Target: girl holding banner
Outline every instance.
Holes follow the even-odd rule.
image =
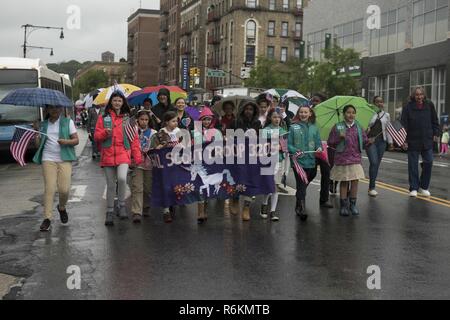
[[[194,143],[202,145],[205,143],[210,143],[214,141],[222,141],[223,138],[220,130],[216,129],[213,125],[214,115],[210,108],[204,107],[200,115],[199,119],[202,123],[202,132],[194,131],[193,132]],[[207,200],[198,202],[198,209],[197,220],[198,224],[202,224],[207,221],[208,217],[207,212]]]
[[[151,144],[151,149],[160,149],[166,147],[173,146],[178,143],[182,140],[182,134],[181,130],[178,126],[178,116],[176,112],[172,111],[169,111],[164,114],[162,123],[164,127],[160,129],[158,133],[154,135]],[[173,221],[174,207],[168,207],[163,209],[163,218],[165,223],[170,223]]]
[[[319,131],[316,125],[312,124],[310,120],[312,113],[308,106],[301,106],[298,110],[296,118],[300,120],[299,122],[294,124],[290,127],[288,139],[288,150],[290,155],[296,181],[296,187],[297,191],[296,195],[297,201],[295,211],[302,221],[306,221],[308,216],[305,212],[306,208],[305,207],[306,191],[309,184],[315,177],[317,173],[315,154],[317,152],[322,152],[322,145]]]

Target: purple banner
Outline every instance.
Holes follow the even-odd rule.
[[[165,148],[163,149],[150,151],[149,155],[153,165],[152,174],[153,179],[152,188],[152,206],[165,208],[170,206],[188,204],[212,198],[221,199],[226,199],[236,197],[240,195],[253,196],[273,193],[275,189],[274,179],[274,175],[262,175],[260,170],[264,167],[269,168],[271,165],[262,165],[259,161],[255,164],[248,164],[249,161],[244,162],[247,164],[237,164],[237,160],[232,164],[227,164],[224,156],[223,164],[207,164],[205,160],[198,164],[173,164],[171,159],[172,155],[172,148]],[[245,148],[245,158],[248,159],[249,148]],[[206,146],[207,145],[203,145],[203,150]],[[248,140],[245,145],[248,146]]]

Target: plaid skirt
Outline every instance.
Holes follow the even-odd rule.
[[[332,168],[330,176],[330,179],[336,181],[350,181],[364,179],[365,177],[364,171],[362,165],[360,164],[356,164],[352,165],[336,165]]]

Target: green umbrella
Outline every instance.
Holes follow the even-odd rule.
[[[371,108],[369,103],[364,98],[349,96],[336,96],[316,106],[314,110],[316,117],[316,124],[320,131],[321,139],[323,140],[327,140],[331,130],[334,125],[344,120],[343,113],[344,106],[353,105],[356,109],[356,119],[366,130],[372,117],[376,112]]]

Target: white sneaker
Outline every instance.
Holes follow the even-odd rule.
[[[426,197],[430,197],[431,195],[431,193],[427,190],[419,189],[420,196],[421,195]]]
[[[368,192],[369,196],[374,197],[375,197],[379,194],[378,193],[374,188],[373,190],[369,190]]]
[[[409,195],[411,197],[417,197],[417,192],[418,191],[414,190],[410,192]]]

